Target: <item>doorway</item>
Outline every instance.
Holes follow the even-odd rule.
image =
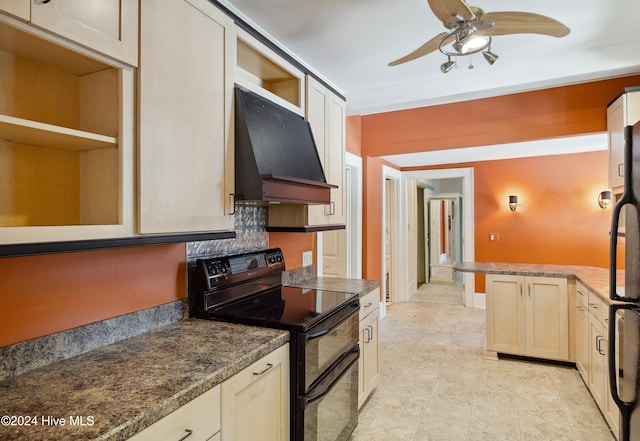
[[[429,242],[424,252],[429,255],[429,283],[454,284],[456,275],[453,266],[461,261],[463,254],[460,246],[461,240],[461,195],[435,194],[428,201],[428,209],[429,215],[424,224],[424,229],[428,232]]]

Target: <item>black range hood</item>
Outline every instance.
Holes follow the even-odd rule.
[[[236,85],[235,94],[235,198],[237,203],[330,204],[330,189],[338,187],[327,183],[309,124],[303,117],[256,94]]]

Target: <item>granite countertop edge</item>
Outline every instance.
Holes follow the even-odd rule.
[[[289,283],[286,285],[302,288],[326,290],[342,292],[352,292],[356,293],[361,297],[380,286],[380,280],[344,278],[325,277],[319,276],[321,277],[312,277],[293,283]]]
[[[0,439],[25,441],[47,439],[118,441],[126,440],[232,376],[274,350],[286,344],[290,339],[288,331],[234,324],[210,320],[186,319],[180,321],[5,380],[0,381],[0,414],[5,415],[50,415],[55,417],[73,415],[74,409],[87,409],[87,415],[95,414],[95,425],[88,427],[27,427],[0,427]]]
[[[604,268],[587,266],[571,265],[537,264],[513,263],[491,262],[463,262],[453,266],[456,271],[489,274],[502,274],[532,276],[569,278],[578,280],[588,289],[598,295],[601,299],[610,304],[617,303],[609,298],[609,268]],[[624,285],[624,270],[618,270],[617,274],[618,286]]]

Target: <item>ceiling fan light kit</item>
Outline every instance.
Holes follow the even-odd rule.
[[[469,6],[462,0],[428,0],[428,4],[435,15],[449,31],[441,33],[428,41],[417,49],[405,56],[390,63],[389,66],[394,66],[411,61],[426,55],[436,50],[447,56],[447,61],[441,65],[441,71],[447,74],[457,63],[457,58],[463,56],[470,56],[469,70],[473,68],[471,61],[471,55],[481,52],[489,65],[493,65],[499,57],[491,51],[492,36],[526,33],[538,34],[564,38],[571,31],[563,24],[549,17],[537,14],[524,12],[495,12],[485,14],[483,10],[477,7]]]

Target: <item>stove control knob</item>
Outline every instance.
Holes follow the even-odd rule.
[[[277,262],[282,262],[282,256],[278,254],[276,258]]]
[[[267,258],[269,264],[274,264],[275,262],[275,258],[273,256],[269,256],[268,259]]]

